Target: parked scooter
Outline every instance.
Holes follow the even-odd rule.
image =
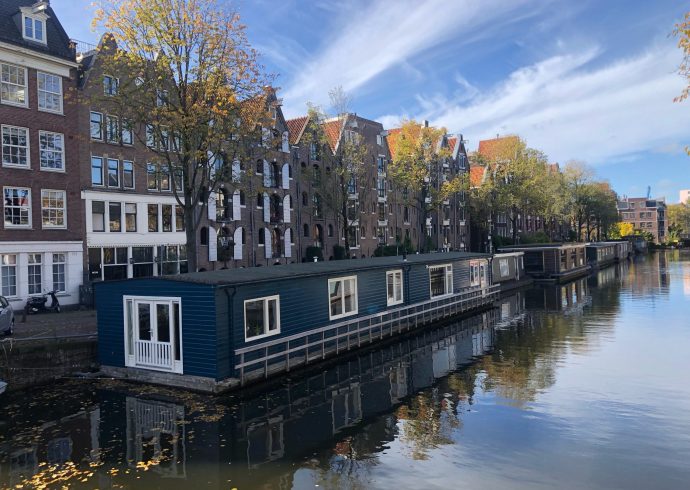
[[[60,305],[56,295],[57,291],[53,290],[46,293],[40,296],[33,296],[28,298],[25,307],[25,314],[34,314],[43,311],[54,311],[58,314],[61,310]],[[51,304],[47,305],[48,296],[51,296]]]

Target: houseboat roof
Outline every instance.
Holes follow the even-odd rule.
[[[358,271],[383,268],[400,267],[406,264],[435,264],[459,260],[467,260],[475,258],[489,258],[490,254],[460,252],[443,252],[445,253],[409,254],[405,263],[402,256],[383,257],[360,259],[300,263],[275,266],[268,266],[234,269],[229,269],[162,276],[158,279],[223,286],[291,279],[298,277],[320,276],[336,274],[346,274]]]
[[[623,241],[604,241],[600,242],[592,242],[586,243],[586,246],[591,247],[604,247],[618,244],[622,243],[626,243]]]
[[[547,243],[531,244],[517,245],[501,247],[499,249],[500,252],[508,252],[524,250],[556,249],[565,248],[580,247],[584,247],[587,245],[585,243],[575,242],[560,242],[556,243]]]

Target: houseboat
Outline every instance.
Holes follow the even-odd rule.
[[[586,251],[587,261],[593,269],[598,269],[606,267],[617,261],[618,248],[615,242],[594,242],[586,244]]]
[[[524,262],[524,252],[512,252],[508,253],[503,253],[495,254],[492,260],[492,280],[493,284],[499,284],[502,292],[531,284],[533,280],[530,276],[525,273]]]
[[[281,266],[212,271],[98,283],[95,288],[99,338],[99,357],[103,372],[111,376],[211,392],[218,392],[297,368],[429,323],[451,318],[465,312],[491,306],[499,289],[491,283],[490,255],[453,252],[365,259],[294,264]]]
[[[589,273],[590,267],[586,260],[585,243],[552,243],[548,244],[518,245],[499,248],[500,253],[524,252],[524,271],[538,282],[564,282]]]
[[[616,256],[615,258],[616,262],[621,262],[630,259],[633,254],[633,248],[631,242],[627,240],[620,240],[611,242],[609,242],[615,244],[616,250]]]

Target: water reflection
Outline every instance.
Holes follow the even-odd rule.
[[[247,394],[216,398],[113,381],[75,382],[2,398],[0,407],[10,423],[0,424],[0,487],[51,482],[94,488],[187,488],[191,485],[215,488],[387,488],[396,487],[454,488],[460,485],[610,487],[615,474],[624,488],[676,481],[689,473],[685,465],[670,466],[656,481],[613,473],[595,473],[578,484],[577,466],[583,457],[608,461],[601,444],[613,444],[613,454],[624,454],[635,445],[629,438],[645,432],[635,409],[621,409],[618,405],[634,400],[628,392],[617,393],[616,404],[581,419],[573,415],[570,400],[583,411],[603,395],[594,382],[586,389],[558,387],[572,382],[572,369],[585,369],[603,353],[612,358],[618,318],[640,302],[638,295],[644,290],[646,303],[669,294],[673,276],[686,278],[688,261],[677,254],[664,254],[602,270],[595,275],[566,284],[531,289],[502,299],[492,311],[414,335],[335,363],[316,373],[296,375],[268,389]],[[641,451],[639,465],[656,476],[659,470],[649,452]],[[690,435],[673,446],[676,460],[690,455]],[[632,429],[612,440],[603,438],[607,429],[623,423]],[[690,423],[679,418],[672,434],[690,434]],[[690,389],[678,387],[676,399],[690,403]],[[626,370],[611,382],[618,387],[631,379]],[[589,446],[591,437],[599,437],[599,443]],[[597,416],[606,419],[595,429]],[[560,475],[574,471],[566,481]],[[620,360],[609,369],[620,369]],[[570,416],[573,425],[563,423]]]

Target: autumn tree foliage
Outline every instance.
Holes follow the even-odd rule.
[[[402,191],[404,203],[417,209],[418,223],[418,250],[427,250],[432,245],[423,241],[428,235],[426,222],[431,212],[437,209],[454,194],[466,188],[467,182],[463,174],[448,176],[444,174],[442,164],[451,158],[450,149],[442,145],[446,132],[446,128],[436,128],[407,119],[402,125],[396,136],[394,155],[387,169],[387,173],[398,189]]]
[[[267,79],[258,61],[256,52],[249,43],[238,14],[219,4],[217,0],[111,0],[100,3],[93,23],[108,32],[109,42],[103,42],[100,50],[106,73],[118,73],[119,82],[108,98],[118,107],[123,121],[131,125],[137,138],[148,146],[156,155],[155,171],[163,173],[170,179],[176,200],[184,211],[189,270],[197,269],[196,236],[210,196],[224,182],[238,182],[239,174],[233,171],[233,164],[243,160],[253,148],[252,142],[261,140],[260,124],[267,115],[266,102]]]
[[[676,24],[673,33],[678,39],[678,46],[681,50],[683,54],[683,58],[679,66],[678,73],[685,78],[687,85],[681,92],[682,93],[673,100],[676,102],[680,102],[686,100],[690,95],[690,12],[687,12],[684,17],[683,21]],[[690,156],[690,147],[686,147],[686,151]]]

